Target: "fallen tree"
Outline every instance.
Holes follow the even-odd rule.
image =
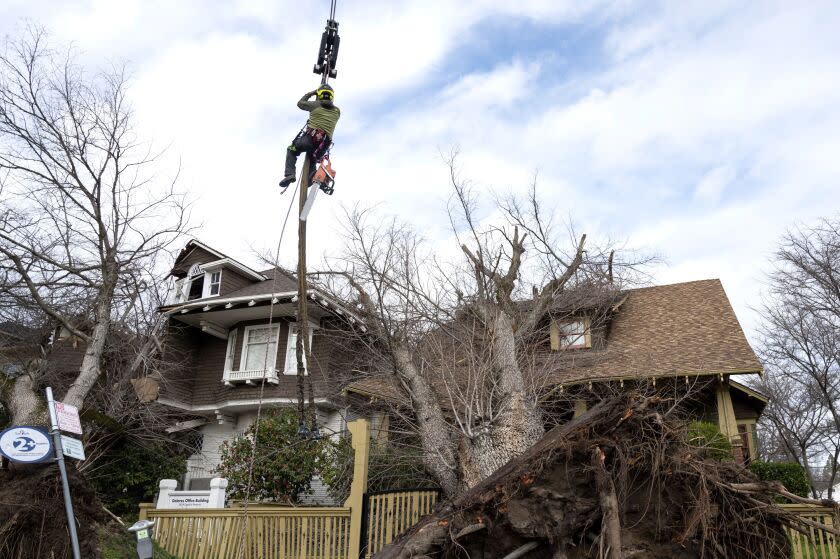
[[[632,392],[601,403],[582,416],[550,431],[534,446],[465,493],[446,502],[375,557],[379,559],[418,559],[430,557],[514,558],[567,558],[602,557],[612,559],[635,557],[789,558],[791,550],[785,527],[805,533],[816,527],[840,536],[840,531],[794,515],[773,503],[778,495],[795,502],[836,506],[830,501],[814,501],[788,493],[781,484],[757,481],[748,471],[731,461],[720,461],[705,457],[703,450],[688,443],[683,421],[673,417],[674,403],[659,396],[647,396]]]

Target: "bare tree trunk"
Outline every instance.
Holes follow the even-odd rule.
[[[524,378],[518,362],[515,336],[512,321],[506,313],[496,308],[485,313],[487,325],[492,343],[491,351],[494,373],[496,377],[501,397],[499,404],[502,408],[499,418],[486,434],[481,434],[473,440],[473,453],[481,478],[487,477],[514,457],[518,456],[543,436],[544,430],[540,415],[534,401],[529,401],[526,394]]]
[[[79,373],[65,395],[62,401],[66,404],[81,408],[85,398],[99,378],[101,369],[101,361],[111,324],[112,305],[116,282],[116,274],[112,273],[103,283],[103,288],[99,295],[95,311],[95,323],[81,364]]]
[[[425,465],[438,481],[446,495],[455,495],[459,490],[458,476],[455,468],[456,458],[453,448],[453,443],[449,435],[449,429],[431,385],[420,374],[411,358],[411,354],[403,348],[396,348],[393,353],[400,376],[407,385],[411,395],[418,424],[418,432],[424,452]]]
[[[9,412],[12,425],[47,425],[47,420],[46,408],[43,401],[35,391],[33,379],[29,373],[25,373],[0,385],[0,398],[4,406]]]

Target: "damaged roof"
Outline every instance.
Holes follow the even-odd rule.
[[[564,370],[552,374],[557,383],[630,378],[756,373],[760,373],[763,367],[749,344],[719,278],[628,290],[626,297],[611,322],[605,350],[577,353],[581,357]]]
[[[622,380],[682,376],[698,376],[761,373],[762,366],[748,342],[719,278],[626,290],[609,325],[605,349],[590,349],[545,353],[544,358],[551,385],[574,384],[591,381]],[[374,376],[351,383],[346,390],[363,395],[393,400],[404,400],[402,389],[388,376]]]

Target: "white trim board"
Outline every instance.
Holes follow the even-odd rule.
[[[232,407],[251,406],[258,406],[260,402],[259,399],[228,400],[214,404],[195,406],[164,398],[160,398],[156,401],[163,405],[194,412],[214,412]],[[263,398],[262,403],[263,406],[276,404],[298,404],[297,398],[275,397],[273,398]],[[314,404],[324,404],[333,407],[338,406],[327,398],[320,397],[314,400]]]

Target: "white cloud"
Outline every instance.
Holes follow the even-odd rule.
[[[701,178],[696,187],[694,193],[694,197],[696,200],[708,203],[717,203],[721,198],[723,191],[735,180],[737,173],[736,169],[730,165],[722,165],[712,169]]]

